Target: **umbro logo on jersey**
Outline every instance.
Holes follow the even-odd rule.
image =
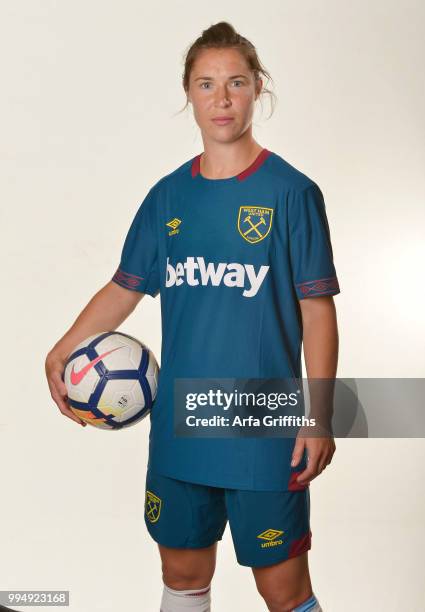
[[[223,284],[228,287],[235,287],[244,288],[242,295],[245,297],[254,297],[257,293],[268,272],[270,266],[266,265],[261,265],[257,273],[253,265],[249,264],[242,264],[234,262],[230,263],[221,263],[215,264],[211,262],[206,264],[203,257],[187,257],[184,263],[179,262],[174,265],[170,264],[167,256],[166,277],[165,287],[177,286],[181,285],[185,282],[191,286],[210,284],[217,287]]]
[[[173,235],[179,233],[179,226],[182,222],[181,220],[177,218],[173,218],[173,219],[165,224],[172,229],[169,231],[168,235]]]

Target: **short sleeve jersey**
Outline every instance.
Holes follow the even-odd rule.
[[[200,153],[161,179],[151,188],[136,213],[125,240],[119,266],[112,279],[124,288],[155,296],[160,294],[162,326],[161,366],[158,393],[150,414],[149,452],[148,467],[155,473],[190,482],[220,487],[256,490],[289,490],[297,488],[296,477],[306,466],[306,452],[298,466],[291,468],[290,464],[295,438],[272,437],[192,438],[175,436],[173,406],[174,382],[175,378],[301,378],[302,323],[299,300],[312,297],[338,294],[340,290],[336,273],[323,195],[317,184],[277,154],[264,148],[246,170],[231,178],[209,179],[200,174]]]

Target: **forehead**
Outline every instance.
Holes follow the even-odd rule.
[[[203,49],[198,54],[192,68],[191,75],[194,79],[198,76],[216,76],[228,74],[238,74],[242,73],[249,75],[249,67],[244,57],[240,51],[234,48],[214,49]]]

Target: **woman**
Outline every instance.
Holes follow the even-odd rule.
[[[337,323],[332,295],[339,292],[323,198],[318,185],[278,155],[257,143],[252,136],[252,121],[255,103],[265,91],[261,75],[267,76],[253,45],[223,21],[206,29],[187,52],[182,84],[202,135],[204,150],[158,181],[148,193],[133,220],[124,244],[119,266],[110,282],[92,298],[65,336],[53,347],[46,360],[46,371],[52,396],[63,414],[80,423],[66,403],[66,389],[61,380],[65,359],[75,345],[93,333],[115,329],[126,319],[146,292],[153,297],[161,293],[162,329],[161,371],[157,398],[150,414],[149,458],[146,479],[145,522],[150,535],[157,542],[162,561],[164,587],[160,610],[174,612],[187,609],[209,612],[217,546],[228,520],[238,563],[252,568],[258,590],[271,612],[322,610],[310,586],[307,552],[312,546],[309,519],[309,482],[330,463],[335,449],[333,437],[202,437],[201,433],[174,435],[174,382],[183,379],[234,378],[301,378],[301,342],[303,338],[308,377],[332,379],[336,376],[337,350]],[[238,598],[234,594],[226,610],[234,609]]]

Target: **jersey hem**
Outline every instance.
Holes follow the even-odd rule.
[[[190,483],[227,489],[247,490],[258,491],[292,491],[289,487],[289,481],[285,486],[258,484],[254,485],[253,483],[250,484],[238,482],[228,481],[225,482],[207,478],[200,479],[177,474],[175,472],[171,473],[167,470],[152,468],[149,464],[146,469],[155,475],[164,476],[177,480]]]

